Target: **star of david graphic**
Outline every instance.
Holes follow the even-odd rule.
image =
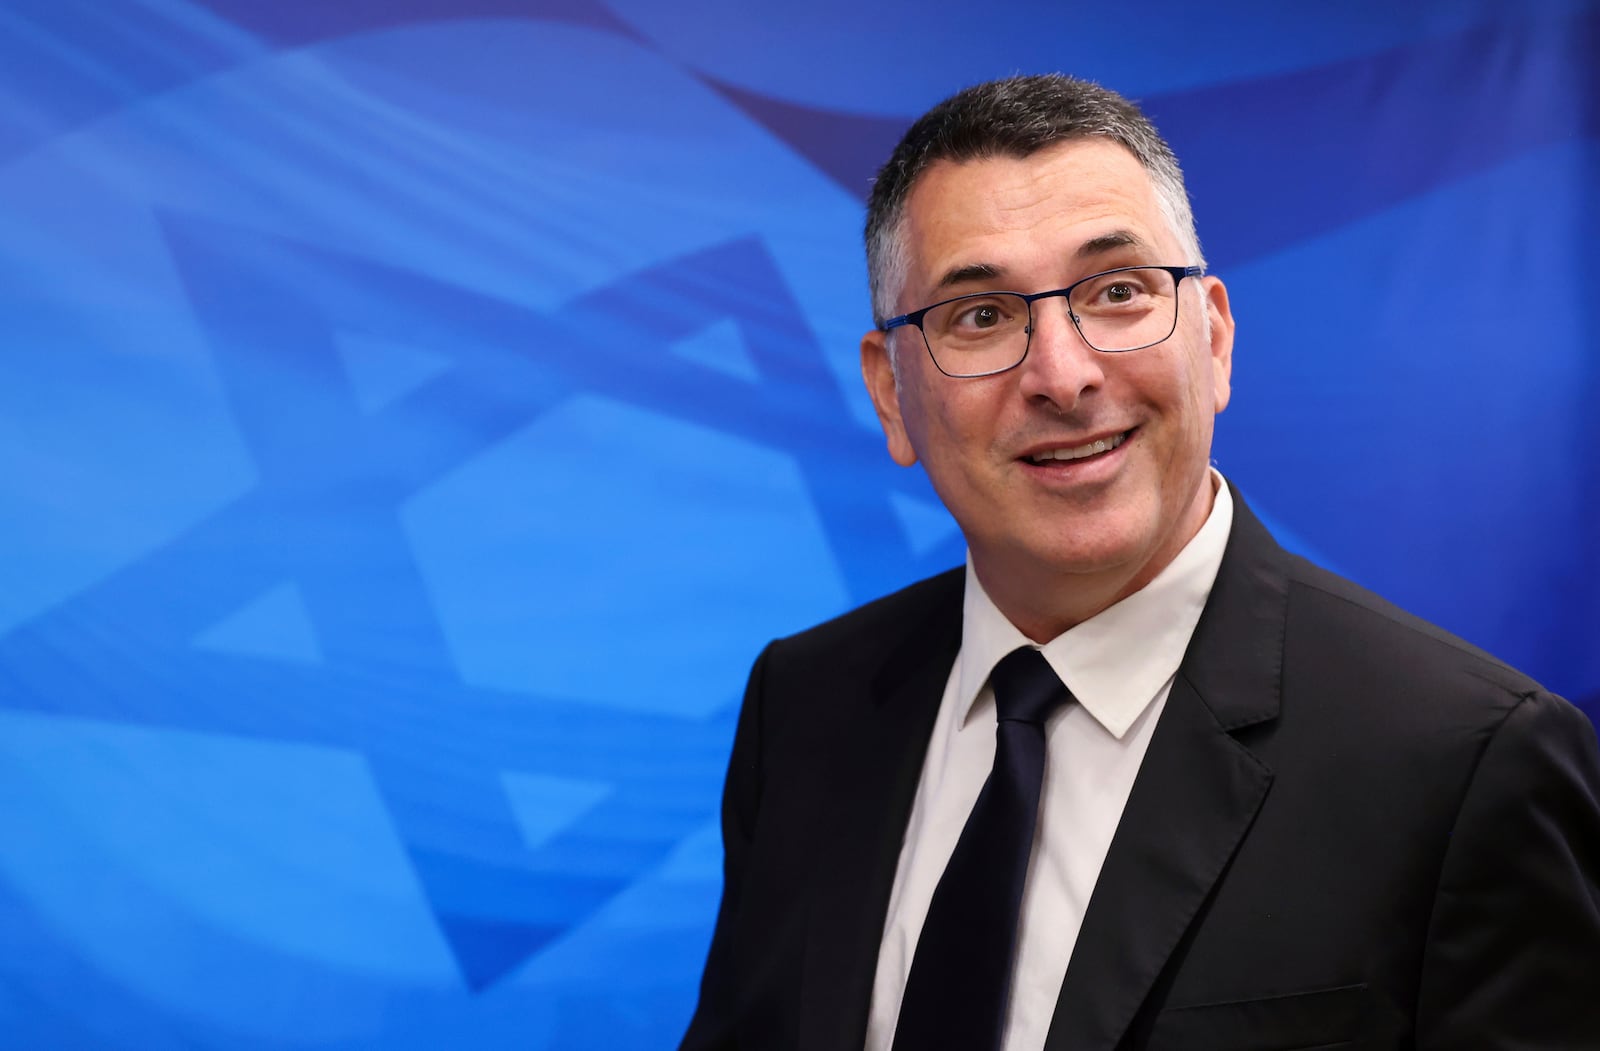
[[[559,696],[531,696],[464,683],[397,513],[408,498],[575,395],[596,392],[792,454],[856,601],[892,587],[887,573],[930,572],[959,559],[958,547],[911,552],[893,502],[929,499],[918,475],[893,469],[850,415],[799,312],[760,241],[737,240],[663,262],[540,313],[428,278],[243,231],[167,214],[165,233],[259,481],[198,526],[0,641],[0,702],[11,708],[346,748],[364,756],[438,926],[470,988],[484,989],[607,903],[706,821],[704,804],[722,775],[736,697],[710,720],[621,712]],[[301,596],[321,661],[279,663],[195,646],[195,636],[253,599],[287,583]],[[439,348],[451,365],[375,413],[364,412],[335,351],[341,331]],[[605,784],[611,789],[584,820],[529,848],[505,795],[505,770]],[[714,321],[738,325],[760,383],[666,353],[666,347]],[[93,669],[94,688],[62,689],[83,679]]]
[[[596,914],[705,824],[727,754],[736,696],[709,699],[706,717],[617,710],[589,699],[495,688],[467,679],[402,519],[407,502],[578,396],[600,396],[781,453],[795,464],[852,601],[862,601],[960,560],[955,538],[920,543],[907,532],[906,509],[932,500],[922,476],[891,467],[876,436],[857,425],[766,245],[754,238],[704,246],[537,311],[420,273],[183,215],[164,214],[161,227],[255,475],[249,487],[204,520],[0,638],[0,708],[334,748],[363,757],[432,917],[468,989],[486,990]],[[1482,69],[1481,54],[1552,54],[1530,28],[1496,24],[1333,65],[1158,96],[1147,105],[1187,163],[1210,254],[1219,269],[1263,259],[1554,141],[1600,134],[1599,68],[1577,57],[1552,62],[1551,104],[1530,109]],[[534,11],[643,41],[621,17],[580,1],[525,5],[507,3],[277,6],[215,0],[205,6],[285,49],[380,25],[480,16],[526,17]],[[858,195],[906,122],[791,103],[689,71],[848,192]],[[196,642],[265,595],[291,594],[303,609],[317,661],[272,660],[220,651]],[[350,336],[425,347],[446,365],[376,408],[353,389],[337,345]],[[506,788],[514,774],[606,786],[584,818],[530,842]],[[749,355],[750,376],[675,356],[666,349],[711,323],[735,326]],[[185,64],[149,64],[150,93],[258,55],[254,47]],[[1367,93],[1421,75],[1435,88],[1391,100],[1374,123]],[[60,127],[8,128],[0,156],[22,157]],[[102,116],[121,96],[86,95],[61,128]],[[1599,38],[1600,15],[1569,18],[1568,47]],[[1456,124],[1494,130],[1469,149],[1449,148]]]

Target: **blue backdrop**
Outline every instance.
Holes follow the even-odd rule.
[[[720,886],[716,799],[746,667],[763,643],[961,559],[962,543],[922,476],[890,465],[857,378],[857,338],[869,322],[858,234],[867,179],[912,116],[962,84],[1019,70],[1070,70],[1142,98],[1185,162],[1212,268],[1229,282],[1239,326],[1233,405],[1220,420],[1216,460],[1287,543],[1497,653],[1600,712],[1600,316],[1592,268],[1600,231],[1600,3],[1145,3],[1136,16],[1101,5],[1018,2],[990,27],[907,0],[826,0],[753,15],[747,3],[560,0],[8,0],[0,12],[0,1034],[19,1048],[662,1048],[687,1020]]]

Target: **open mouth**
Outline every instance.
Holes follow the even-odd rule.
[[[1035,465],[1049,465],[1062,462],[1081,461],[1104,455],[1121,446],[1134,433],[1132,429],[1104,439],[1100,439],[1077,446],[1045,449],[1023,457],[1025,462]]]

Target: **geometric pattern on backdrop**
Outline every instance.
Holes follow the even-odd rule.
[[[854,376],[854,340],[866,317],[856,227],[864,181],[910,115],[963,79],[1058,65],[1136,86],[1186,162],[1210,256],[1249,321],[1236,401],[1220,424],[1218,458],[1288,541],[1523,664],[1581,701],[1600,692],[1600,558],[1596,423],[1576,409],[1600,394],[1595,314],[1579,269],[1538,265],[1595,242],[1600,16],[1580,2],[1508,23],[1501,8],[1407,23],[1396,16],[1283,39],[1287,59],[1259,46],[1170,82],[1162,54],[1088,69],[1107,29],[1080,25],[1078,63],[1031,41],[1000,57],[922,19],[900,39],[926,50],[894,83],[819,82],[810,67],[854,56],[822,12],[780,26],[792,51],[751,62],[753,27],[711,7],[667,20],[642,3],[263,5],[151,3],[142,18],[92,5],[12,5],[0,84],[0,269],[13,344],[0,363],[0,540],[10,583],[0,607],[0,1023],[22,1047],[663,1047],[687,1018],[718,886],[715,804],[741,680],[760,643],[960,560],[961,542],[921,475],[889,464]],[[1368,337],[1305,326],[1293,284],[1327,271],[1377,311]],[[1519,515],[1450,519],[1475,473],[1503,479]],[[1325,391],[1362,430],[1330,442],[1304,392]],[[1387,518],[1439,538],[1425,548],[1352,529]],[[1447,432],[1460,457],[1399,449],[1396,434]],[[1537,457],[1503,423],[1538,417],[1548,434]],[[1411,296],[1437,301],[1450,324],[1419,327]],[[1508,373],[1495,325],[1514,324],[1522,356]],[[1338,366],[1340,354],[1385,388],[1360,390]],[[1492,403],[1470,379],[1497,376]]]

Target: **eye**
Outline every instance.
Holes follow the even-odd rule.
[[[1117,275],[1100,286],[1096,293],[1096,298],[1102,303],[1109,306],[1121,306],[1135,303],[1148,293],[1146,287],[1138,278],[1127,275]]]
[[[969,345],[986,344],[993,340],[1009,338],[1009,334],[1025,328],[1028,309],[1026,301],[1013,293],[981,293],[945,302],[929,309],[923,324],[925,334],[945,341],[960,341]]]
[[[975,337],[994,334],[1014,326],[1020,317],[1026,317],[1026,302],[1003,293],[954,301],[948,305],[948,313],[936,312],[933,319],[939,329],[952,335]]]
[[[991,302],[974,305],[959,313],[955,319],[955,325],[976,329],[990,329],[1002,323],[1003,316],[998,306]]]
[[[1075,289],[1071,299],[1074,310],[1085,310],[1093,312],[1128,311],[1150,307],[1155,295],[1150,274],[1143,269],[1102,275],[1085,281]]]

